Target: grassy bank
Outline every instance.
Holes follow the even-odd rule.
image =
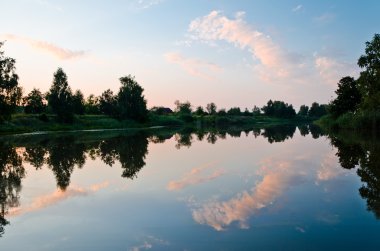
[[[142,128],[155,126],[184,127],[222,127],[256,125],[266,125],[295,124],[306,121],[300,118],[290,119],[285,119],[263,116],[215,116],[209,115],[205,116],[185,115],[157,115],[151,114],[146,122],[141,123],[131,120],[125,120],[121,121],[104,115],[86,115],[76,116],[72,124],[67,124],[58,122],[55,115],[37,115],[15,114],[10,121],[7,121],[0,125],[0,133],[4,134],[21,133],[41,131],[60,131],[81,130],[104,129]]]
[[[327,130],[334,130],[332,131],[341,130],[345,130],[364,131],[362,132],[369,131],[380,131],[380,112],[365,112],[359,113],[346,113],[336,118],[330,115],[327,115],[314,122],[319,126]]]

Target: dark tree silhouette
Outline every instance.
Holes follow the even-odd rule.
[[[23,98],[24,109],[25,113],[37,114],[41,113],[45,111],[46,106],[44,102],[44,96],[39,89],[34,88],[27,96]]]
[[[293,106],[283,102],[284,101],[275,101],[269,100],[266,106],[263,106],[262,111],[263,111],[265,115],[272,117],[285,118],[291,118],[295,117],[296,113],[293,107]]]
[[[338,88],[335,92],[337,96],[335,99],[330,102],[330,109],[329,107],[330,112],[334,117],[338,117],[343,114],[349,112],[353,112],[357,110],[361,101],[361,95],[358,88],[357,83],[354,78],[348,76],[341,79],[338,84]]]
[[[120,78],[121,85],[118,95],[117,94],[118,110],[120,119],[131,119],[139,121],[144,121],[147,117],[148,112],[146,105],[146,101],[143,94],[144,89],[138,84],[134,77],[129,75]]]
[[[98,114],[100,113],[99,108],[99,98],[94,96],[92,93],[87,99],[85,103],[85,113],[88,114]]]
[[[366,42],[365,54],[360,57],[358,61],[358,66],[364,70],[360,74],[358,81],[358,85],[363,99],[361,105],[362,110],[375,111],[379,111],[380,107],[380,34],[375,34],[371,42]]]
[[[61,68],[57,68],[59,69],[54,73],[54,77],[52,85],[48,94],[48,104],[51,108],[54,113],[56,114],[59,121],[67,123],[71,123],[73,120],[72,92],[68,84],[67,77],[66,73]]]
[[[299,110],[298,115],[301,116],[306,117],[307,115],[308,117],[309,107],[305,105],[301,105]]]
[[[315,102],[313,102],[309,110],[308,115],[310,117],[318,118],[323,116],[327,114],[327,106],[322,104],[320,105],[319,103]]]
[[[18,87],[18,76],[15,72],[16,69],[15,66],[16,61],[13,58],[5,57],[3,51],[1,51],[1,47],[3,46],[3,42],[0,42],[0,123],[11,118],[11,114],[14,113],[15,109],[21,100],[22,96],[22,91],[21,87]]]
[[[217,112],[217,105],[216,107],[215,103],[211,102],[212,103],[207,104],[206,109],[209,115],[215,115]]]
[[[101,113],[109,116],[113,117],[117,116],[117,98],[110,89],[107,89],[107,90],[103,92],[101,96],[99,98],[99,109]]]
[[[79,115],[83,115],[85,111],[85,103],[84,96],[80,90],[76,90],[76,91],[72,97],[72,101],[73,111],[74,113]]]

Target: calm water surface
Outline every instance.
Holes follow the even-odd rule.
[[[330,136],[323,136],[316,128],[287,126],[263,129],[195,132],[189,129],[178,132],[167,130],[150,131],[96,132],[14,136],[0,137],[0,250],[223,250],[379,250],[380,242],[380,189],[380,148],[376,141],[348,140]]]

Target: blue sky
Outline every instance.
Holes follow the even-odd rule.
[[[90,94],[100,95],[108,87],[116,93],[120,85],[118,79],[122,76],[130,74],[143,86],[149,107],[156,105],[173,106],[176,99],[183,101],[188,100],[195,106],[215,102],[219,108],[235,106],[251,108],[255,105],[262,106],[269,99],[283,100],[296,106],[313,102],[327,103],[333,95],[340,78],[347,75],[357,76],[359,70],[356,64],[358,57],[364,53],[365,42],[371,40],[374,34],[379,32],[379,21],[380,2],[375,0],[361,1],[217,1],[133,0],[128,1],[20,0],[8,1],[0,0],[2,12],[0,16],[0,40],[7,40],[4,48],[6,55],[15,58],[20,83],[28,93],[35,86],[45,93],[50,87],[54,71],[61,66],[67,74],[72,90],[81,89],[86,96]]]

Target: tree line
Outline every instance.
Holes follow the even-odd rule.
[[[140,85],[133,76],[129,75],[119,78],[121,85],[118,92],[116,93],[109,89],[104,91],[99,97],[92,94],[85,98],[80,89],[73,92],[68,82],[68,77],[62,68],[58,68],[54,74],[52,84],[48,92],[42,93],[37,87],[25,96],[23,96],[23,89],[19,86],[18,79],[18,75],[16,74],[15,59],[5,56],[3,51],[0,50],[0,123],[10,119],[12,114],[18,112],[23,112],[27,114],[40,114],[39,118],[44,121],[50,120],[46,114],[55,114],[58,121],[65,123],[72,123],[76,115],[91,114],[103,114],[120,120],[129,119],[143,122],[148,120],[149,114],[160,115],[174,114],[187,122],[193,121],[195,116],[258,116],[263,115],[271,117],[290,119],[297,117],[306,118],[318,118],[326,114],[327,106],[319,104],[315,102],[310,106],[302,105],[297,113],[292,105],[281,101],[274,101],[270,100],[261,108],[255,106],[250,110],[246,107],[244,111],[237,107],[233,107],[227,110],[223,108],[218,110],[216,104],[212,102],[205,107],[198,106],[194,109],[190,102],[185,102],[175,101],[175,110],[173,111],[169,108],[160,106],[147,109],[147,102],[143,94],[144,89]],[[0,49],[4,44],[0,43]]]
[[[366,43],[365,54],[361,55],[357,62],[358,66],[362,69],[360,76],[356,79],[350,76],[346,76],[340,79],[338,86],[335,92],[336,98],[331,101],[328,106],[328,112],[329,116],[321,123],[331,124],[332,127],[345,127],[358,128],[362,129],[367,128],[379,129],[380,121],[380,38],[380,34],[375,34],[372,40]]]

